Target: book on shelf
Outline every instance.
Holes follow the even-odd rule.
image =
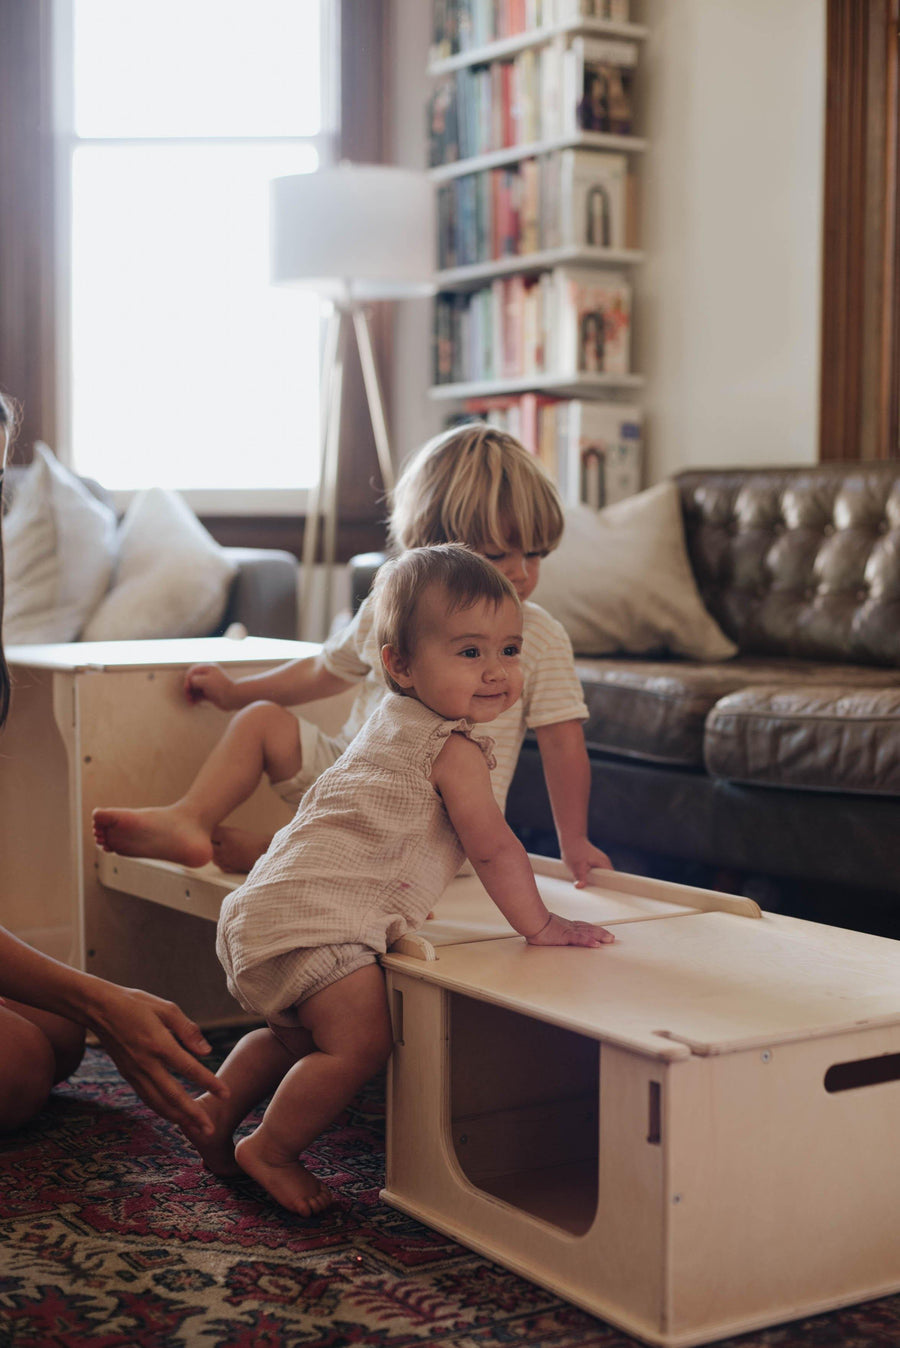
[[[582,37],[574,37],[563,54],[563,105],[567,122],[564,129],[567,133],[581,130],[629,136],[633,129],[633,80],[638,50],[635,43],[623,40]]]
[[[630,210],[631,202],[628,159],[625,155],[578,150],[564,150],[559,155],[558,215],[560,226],[560,245],[601,247],[623,249],[634,245],[634,228]]]
[[[631,285],[625,276],[618,272],[559,267],[550,272],[553,286],[550,368],[564,375],[597,374],[625,375],[630,372],[631,305]]]
[[[630,23],[630,0],[554,0],[554,16],[552,21],[558,23],[573,22],[583,18],[595,18],[620,23]]]
[[[557,469],[555,475],[565,505],[585,504],[597,510],[640,491],[642,474],[642,422],[640,410],[636,407],[604,402],[574,399],[560,401],[557,407],[556,444]]]

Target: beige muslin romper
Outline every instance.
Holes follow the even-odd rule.
[[[321,775],[305,796],[293,820],[276,835],[267,853],[257,861],[243,886],[224,900],[217,929],[217,953],[227,975],[229,989],[245,1008],[279,1025],[297,1025],[295,1005],[370,962],[408,931],[419,927],[463,862],[463,850],[430,777],[435,758],[451,733],[462,733],[478,744],[493,769],[492,740],[473,736],[468,720],[446,721],[414,698],[392,694],[385,698],[335,765]]]

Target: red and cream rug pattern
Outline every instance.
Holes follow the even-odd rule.
[[[635,1340],[386,1206],[378,1197],[383,1180],[383,1081],[374,1081],[309,1153],[308,1162],[338,1195],[333,1209],[315,1220],[295,1218],[274,1205],[250,1179],[224,1184],[203,1170],[182,1134],[141,1105],[103,1052],[93,1049],[72,1081],[58,1089],[46,1111],[30,1127],[0,1141],[0,1348],[344,1348],[344,1344],[404,1348],[633,1348]],[[900,1343],[900,1296],[730,1340],[732,1348],[896,1348]],[[220,1054],[229,1046],[229,1035],[214,1036]]]

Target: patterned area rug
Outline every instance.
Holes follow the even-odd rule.
[[[393,1210],[378,1199],[383,1179],[383,1081],[373,1083],[310,1152],[311,1167],[338,1191],[336,1206],[317,1220],[296,1219],[277,1207],[249,1179],[226,1184],[205,1173],[181,1134],[141,1105],[102,1052],[90,1049],[78,1074],[57,1092],[41,1119],[14,1137],[0,1140],[0,1348],[300,1348],[370,1345],[389,1348],[636,1348],[634,1340]],[[734,1348],[896,1348],[900,1343],[900,1296],[727,1341]],[[221,1055],[232,1036],[213,1036]]]

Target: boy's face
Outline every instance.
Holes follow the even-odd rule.
[[[542,552],[526,552],[508,543],[501,549],[491,542],[474,546],[473,550],[490,562],[510,581],[522,603],[531,596],[538,583],[541,559],[546,555]]]
[[[440,586],[430,586],[422,595],[417,605],[414,650],[407,662],[397,662],[397,655],[386,646],[383,658],[396,682],[446,720],[467,719],[476,724],[490,722],[519,700],[522,690],[523,676],[521,668],[522,625],[520,611],[512,599],[504,599],[498,607],[484,600],[467,609],[448,613],[448,598]]]

